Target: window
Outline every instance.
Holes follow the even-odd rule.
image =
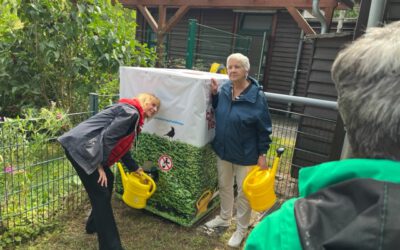
[[[243,14],[242,17],[241,26],[241,30],[265,31],[270,29],[272,21],[272,15],[260,14]]]

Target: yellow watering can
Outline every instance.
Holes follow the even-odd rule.
[[[252,169],[249,173],[244,180],[243,185],[243,191],[249,202],[252,209],[259,212],[264,211],[272,207],[276,201],[277,198],[274,189],[274,185],[276,172],[279,164],[280,158],[283,152],[284,152],[284,148],[279,148],[276,150],[277,154],[273,162],[272,168],[262,170],[257,166]]]
[[[216,62],[212,63],[210,70],[210,72],[214,73],[227,74],[227,72],[226,68],[223,64],[215,63]]]
[[[197,216],[207,211],[208,203],[209,203],[211,199],[213,194],[210,190],[206,190],[200,197],[196,202],[197,212],[196,216]]]
[[[133,173],[125,173],[121,163],[118,162],[117,165],[119,169],[121,176],[124,191],[122,196],[122,200],[129,206],[133,208],[140,209],[146,207],[146,203],[148,198],[154,193],[156,189],[156,185],[153,179],[145,173],[142,173],[142,175],[132,172]]]

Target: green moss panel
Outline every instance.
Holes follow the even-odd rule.
[[[134,158],[140,166],[147,165],[151,162],[152,169],[157,169],[158,175],[156,182],[157,190],[148,201],[145,209],[165,218],[185,226],[190,226],[200,219],[218,205],[219,200],[213,197],[217,188],[217,178],[216,157],[212,149],[210,143],[203,147],[197,147],[184,143],[172,140],[155,135],[151,135],[147,133],[141,133],[137,139],[135,148],[132,150]],[[116,178],[116,187],[117,193],[122,194],[123,190],[119,173],[117,171]],[[164,170],[160,167],[165,162]]]

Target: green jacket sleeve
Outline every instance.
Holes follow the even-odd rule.
[[[256,226],[251,232],[246,241],[245,246],[245,250],[291,250],[302,249],[298,234],[294,211],[294,204],[297,198],[295,198],[285,202],[280,209],[267,216],[259,223]]]

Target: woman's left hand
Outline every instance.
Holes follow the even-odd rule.
[[[107,187],[107,177],[105,172],[103,168],[103,166],[99,165],[98,169],[99,177],[98,181],[97,181],[103,188],[103,186]]]
[[[215,78],[211,78],[211,91],[212,95],[216,95],[218,92],[218,83],[216,79]]]
[[[264,170],[268,168],[267,162],[266,160],[266,156],[264,155],[260,155],[258,159],[258,163],[256,164],[261,168],[259,169]]]

